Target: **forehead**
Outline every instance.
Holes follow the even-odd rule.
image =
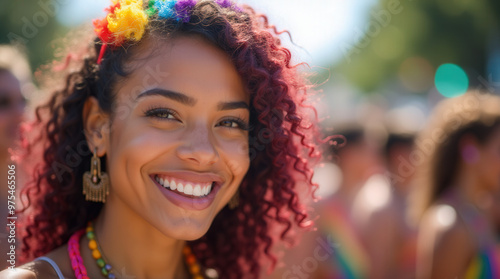
[[[167,40],[155,40],[149,39],[142,44],[137,54],[128,65],[128,71],[132,73],[123,85],[133,86],[134,90],[126,90],[136,95],[141,92],[152,87],[166,87],[170,89],[176,89],[186,94],[202,90],[208,92],[231,92],[238,93],[242,98],[247,99],[242,80],[228,55],[217,47],[196,36],[182,36]]]

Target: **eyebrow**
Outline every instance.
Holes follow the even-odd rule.
[[[189,106],[193,106],[196,104],[196,100],[193,98],[181,93],[176,92],[169,90],[158,88],[154,88],[145,91],[141,93],[136,97],[136,101],[142,97],[158,95],[165,97],[178,102]]]
[[[136,101],[141,98],[148,96],[153,96],[157,95],[165,97],[174,101],[176,101],[185,105],[192,106],[196,104],[197,100],[193,98],[182,93],[176,92],[170,90],[158,88],[154,88],[145,91],[141,93],[136,97]],[[249,106],[246,102],[242,101],[237,101],[233,102],[219,102],[216,108],[220,111],[224,110],[245,109],[250,110]]]
[[[221,102],[217,105],[219,111],[225,110],[244,109],[250,110],[248,105],[246,102],[242,101],[237,101],[239,102]]]

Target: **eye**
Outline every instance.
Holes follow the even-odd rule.
[[[176,112],[166,108],[151,108],[147,110],[144,113],[146,117],[150,117],[155,118],[161,120],[177,120],[177,116]]]
[[[219,122],[217,126],[229,128],[235,128],[247,131],[248,129],[249,131],[248,125],[245,121],[239,118],[236,118],[232,119],[225,119]]]

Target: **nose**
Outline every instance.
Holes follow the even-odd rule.
[[[187,132],[184,135],[183,143],[178,147],[177,152],[177,156],[183,160],[192,162],[200,166],[207,165],[211,165],[217,162],[219,158],[219,155],[215,146],[213,142],[214,141],[213,136],[207,128],[202,125],[198,125],[198,126]]]

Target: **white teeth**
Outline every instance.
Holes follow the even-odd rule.
[[[200,185],[196,185],[194,188],[193,193],[194,196],[201,196],[202,194],[201,186]]]
[[[162,178],[158,176],[155,176],[155,180],[164,187],[169,189],[172,190],[176,190],[185,194],[194,196],[199,197],[208,195],[211,192],[212,188],[212,183],[208,184],[209,183],[195,184],[188,183],[185,185],[181,184],[183,183],[176,182],[173,178],[169,183],[169,180],[167,179]]]
[[[188,195],[193,195],[193,187],[192,185],[188,183],[187,185],[186,183],[186,185],[183,192]]]

